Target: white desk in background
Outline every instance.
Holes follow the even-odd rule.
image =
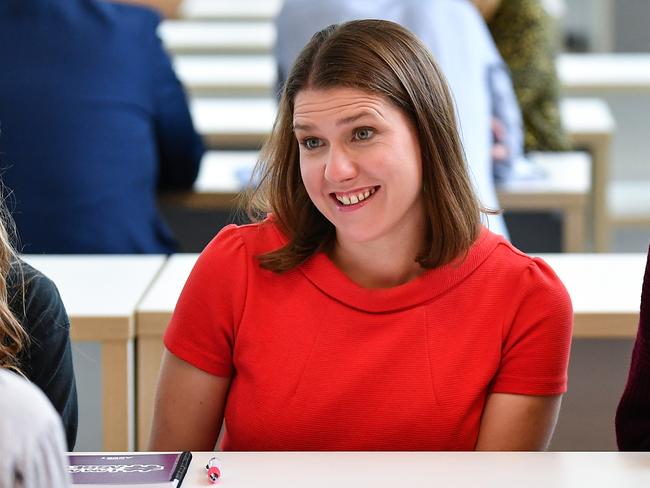
[[[221,55],[217,56],[201,55],[180,55],[173,58],[174,68],[179,78],[189,93],[193,95],[228,96],[236,95],[251,96],[272,96],[276,78],[276,66],[272,57],[261,55]]]
[[[509,180],[504,182],[497,187],[500,205],[507,211],[539,210],[546,211],[558,211],[563,214],[562,225],[562,251],[567,252],[582,252],[586,250],[587,224],[587,215],[591,193],[591,159],[588,154],[579,152],[555,153],[540,153],[529,153],[528,158],[534,166],[541,169],[544,176],[539,178]]]
[[[609,54],[562,54],[558,56],[556,64],[558,75],[563,92],[571,94],[578,93],[585,94],[591,91],[601,93],[605,91],[618,92],[630,91],[628,92],[650,91],[650,53],[611,53]]]
[[[646,254],[578,254],[541,254],[564,282],[573,302],[575,327],[574,338],[630,338],[635,337],[639,314],[639,301],[646,258]],[[183,286],[197,258],[198,254],[176,254],[169,258],[137,309],[138,369],[138,447],[145,450],[152,418],[154,394],[163,347],[162,336],[171,316]]]
[[[190,109],[195,126],[209,148],[240,148],[259,149],[271,130],[276,114],[276,103],[271,97],[256,98],[244,97],[242,98],[194,98],[190,100]]]
[[[640,181],[615,181],[610,183],[608,187],[608,197],[610,225],[620,227],[633,226],[631,227],[646,226],[650,223],[650,182],[642,180]]]
[[[179,10],[179,17],[188,20],[264,20],[268,21],[272,20],[279,11],[282,3],[282,0],[239,0],[235,1],[215,0],[183,0]]]
[[[567,252],[579,252],[585,250],[586,228],[586,215],[591,187],[591,160],[586,153],[571,152],[573,153],[535,153],[530,155],[531,162],[542,171],[544,176],[540,178],[512,180],[504,183],[498,187],[500,205],[507,211],[536,210],[559,211],[563,214],[563,250]],[[166,200],[191,207],[224,210],[232,210],[237,196],[248,182],[250,174],[258,156],[257,151],[209,151],[203,158],[198,178],[192,191],[168,195]]]
[[[570,294],[574,310],[574,337],[591,338],[635,338],[638,325],[641,292],[646,260],[646,255],[642,253],[616,254],[598,253],[600,254],[539,254],[551,266],[563,282]]]
[[[275,28],[270,22],[248,21],[188,21],[166,20],[161,23],[158,31],[167,50],[174,54],[183,53],[202,54],[260,54],[267,53],[275,41]]]
[[[71,322],[71,337],[73,341],[98,341],[101,345],[103,448],[108,451],[133,449],[134,407],[133,389],[135,377],[133,362],[133,342],[135,335],[135,314],[136,306],[165,261],[165,257],[156,255],[142,256],[90,255],[23,255],[25,261],[52,279],[58,288]]]

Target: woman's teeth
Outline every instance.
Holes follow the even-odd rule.
[[[372,188],[355,194],[351,194],[341,195],[335,194],[335,198],[344,205],[353,205],[358,203],[366,199],[375,192],[375,188]]]

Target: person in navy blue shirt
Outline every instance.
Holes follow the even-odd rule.
[[[176,247],[170,231],[158,213],[156,195],[159,190],[190,188],[197,175],[204,147],[192,124],[185,95],[156,33],[160,17],[149,8],[92,0],[1,0],[0,8],[0,169],[3,182],[13,193],[8,202],[17,226],[22,253],[171,253]]]

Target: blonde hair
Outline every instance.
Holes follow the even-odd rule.
[[[293,113],[295,96],[302,90],[314,88],[350,87],[383,96],[405,113],[417,128],[422,157],[423,191],[426,219],[426,245],[415,259],[423,268],[434,268],[445,264],[466,252],[479,235],[481,207],[470,183],[464,154],[456,124],[453,101],[442,72],[425,46],[410,32],[396,23],[380,20],[359,20],[329,27],[315,34],[297,59],[284,86],[275,123],[269,139],[263,148],[254,176],[261,183],[248,194],[247,214],[254,220],[265,212],[272,212],[278,225],[288,238],[288,245],[259,257],[261,267],[281,273],[299,265],[315,253],[332,245],[335,233],[333,226],[315,207],[309,198],[300,175],[298,145],[293,130]]]
[[[22,293],[24,298],[24,281],[18,258],[11,241],[15,233],[13,221],[3,202],[0,200],[0,368],[9,369],[22,374],[19,362],[19,355],[29,343],[29,336],[11,309],[9,304],[11,300],[10,291],[10,276],[14,267],[19,273],[18,282],[18,293]],[[20,302],[24,304],[24,300]]]

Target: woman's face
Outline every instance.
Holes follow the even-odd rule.
[[[309,197],[322,214],[336,227],[338,242],[364,243],[416,238],[423,237],[422,168],[420,148],[416,130],[406,115],[385,98],[356,89],[340,87],[326,90],[308,89],[299,92],[295,98],[293,126],[299,145],[301,175]]]

